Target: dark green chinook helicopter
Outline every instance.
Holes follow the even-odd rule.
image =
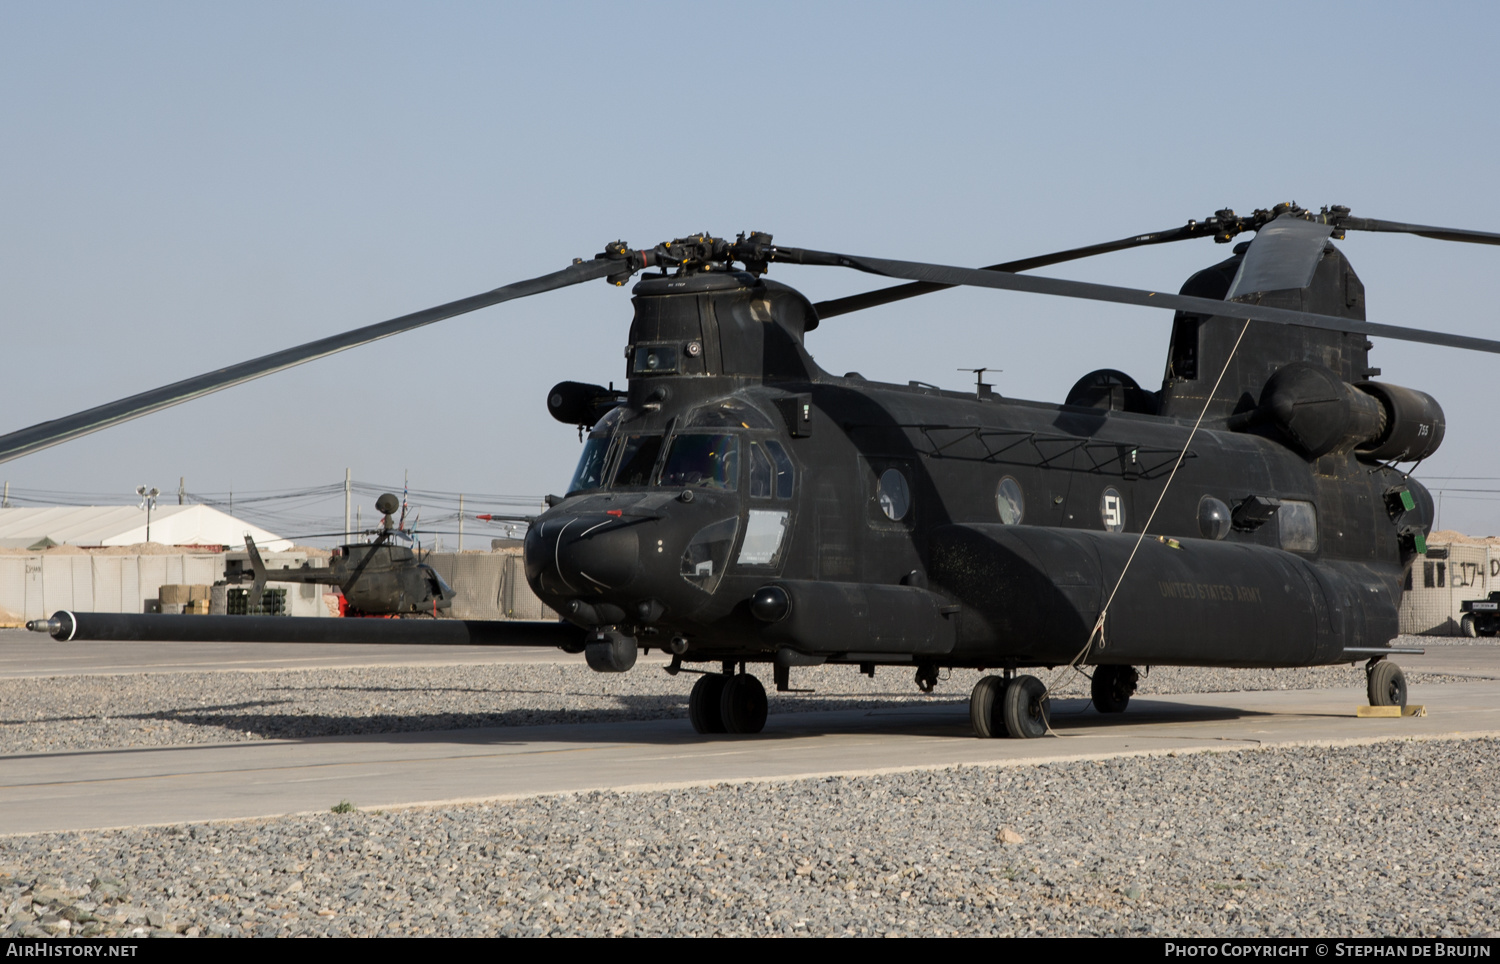
[[[252,612],[258,608],[266,582],[319,584],[337,586],[342,596],[340,616],[439,616],[451,610],[455,592],[432,567],[419,559],[414,547],[393,541],[410,537],[397,527],[392,515],[402,506],[394,494],[384,493],[376,500],[376,508],[384,518],[372,542],[344,544],[335,549],[326,568],[304,565],[298,568],[268,569],[251,536],[245,537],[251,570],[252,589],[247,603]],[[230,582],[243,581],[244,573],[227,573]]]
[[[1500,244],[1500,235],[1355,218],[1346,209],[1282,206],[1241,217],[1228,210],[1174,229],[977,270],[781,247],[761,233],[730,241],[698,235],[639,251],[620,243],[558,272],[305,345],[0,438],[0,461],[294,364],[492,304],[600,278],[617,285],[655,267],[634,289],[635,313],[625,348],[628,391],[564,381],[548,395],[553,416],[589,431],[572,483],[529,528],[524,554],[531,587],[567,620],[554,640],[601,672],[628,671],[644,647],[673,653],[670,671],[699,671],[689,711],[698,732],[758,733],[766,720],[766,689],[748,670],[761,664],[783,690],[796,666],[906,667],[930,690],[944,667],[995,669],[971,693],[971,719],[979,736],[1037,737],[1047,731],[1046,689],[1026,668],[1093,666],[1093,703],[1105,713],[1124,710],[1143,665],[1298,667],[1366,661],[1372,704],[1404,704],[1406,686],[1391,649],[1403,581],[1432,521],[1432,498],[1397,465],[1426,459],[1443,441],[1444,413],[1430,395],[1372,380],[1369,335],[1500,353],[1500,342],[1365,321],[1364,287],[1333,241],[1350,229],[1412,233],[1448,240]],[[1003,399],[980,379],[972,392],[872,382],[822,371],[805,348],[805,334],[835,315],[957,285],[1000,288],[1176,310],[1163,387],[1153,393],[1112,369],[1085,374],[1060,405]],[[1227,242],[1250,230],[1256,238],[1190,279],[1178,295],[1030,276],[1018,272],[1121,249],[1205,236]],[[763,275],[773,262],[850,268],[912,283],[817,305]],[[495,624],[519,644],[538,638],[522,625]]]

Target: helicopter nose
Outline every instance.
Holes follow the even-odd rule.
[[[622,588],[632,579],[637,569],[639,546],[636,525],[612,516],[591,514],[544,521],[532,527],[527,537],[525,553],[528,578],[562,595],[577,595]]]

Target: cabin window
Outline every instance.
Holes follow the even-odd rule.
[[[1291,551],[1302,552],[1316,552],[1318,548],[1318,533],[1315,507],[1310,502],[1291,500],[1283,500],[1275,516],[1278,525],[1281,548]]]
[[[665,486],[681,486],[736,491],[738,480],[739,438],[729,434],[685,434],[674,437],[660,483]]]
[[[633,435],[626,437],[614,483],[617,486],[642,486],[649,485],[663,440],[661,435]]]
[[[1008,525],[1020,524],[1024,517],[1024,496],[1020,485],[1014,478],[1006,476],[998,483],[996,500],[999,517],[1002,523]]]
[[[909,486],[905,477],[899,470],[893,468],[885,470],[880,477],[877,489],[877,501],[884,515],[892,521],[900,521],[906,517],[911,505]]]
[[[788,515],[787,511],[778,511],[751,509],[748,514],[746,534],[736,562],[741,565],[774,566],[778,563],[787,525]]]

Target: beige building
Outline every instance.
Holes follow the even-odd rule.
[[[1488,541],[1472,540],[1468,541],[1429,541],[1427,554],[1416,559],[1407,573],[1399,616],[1401,633],[1407,634],[1456,635],[1461,633],[1461,601],[1484,598],[1491,589],[1500,589],[1500,546],[1490,545]],[[1436,540],[1449,533],[1434,534]]]

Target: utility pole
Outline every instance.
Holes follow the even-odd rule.
[[[463,553],[463,534],[464,512],[464,498],[462,493],[459,493],[459,500],[458,541],[458,552]]]
[[[9,481],[5,481],[3,497],[0,497],[0,508],[10,508],[8,496],[9,490]]]
[[[344,499],[345,503],[344,524],[344,541],[347,545],[350,541],[351,492],[351,470],[346,467],[346,475],[344,487]]]
[[[178,505],[180,506],[185,504],[185,477],[180,477],[179,481],[178,500]]]

